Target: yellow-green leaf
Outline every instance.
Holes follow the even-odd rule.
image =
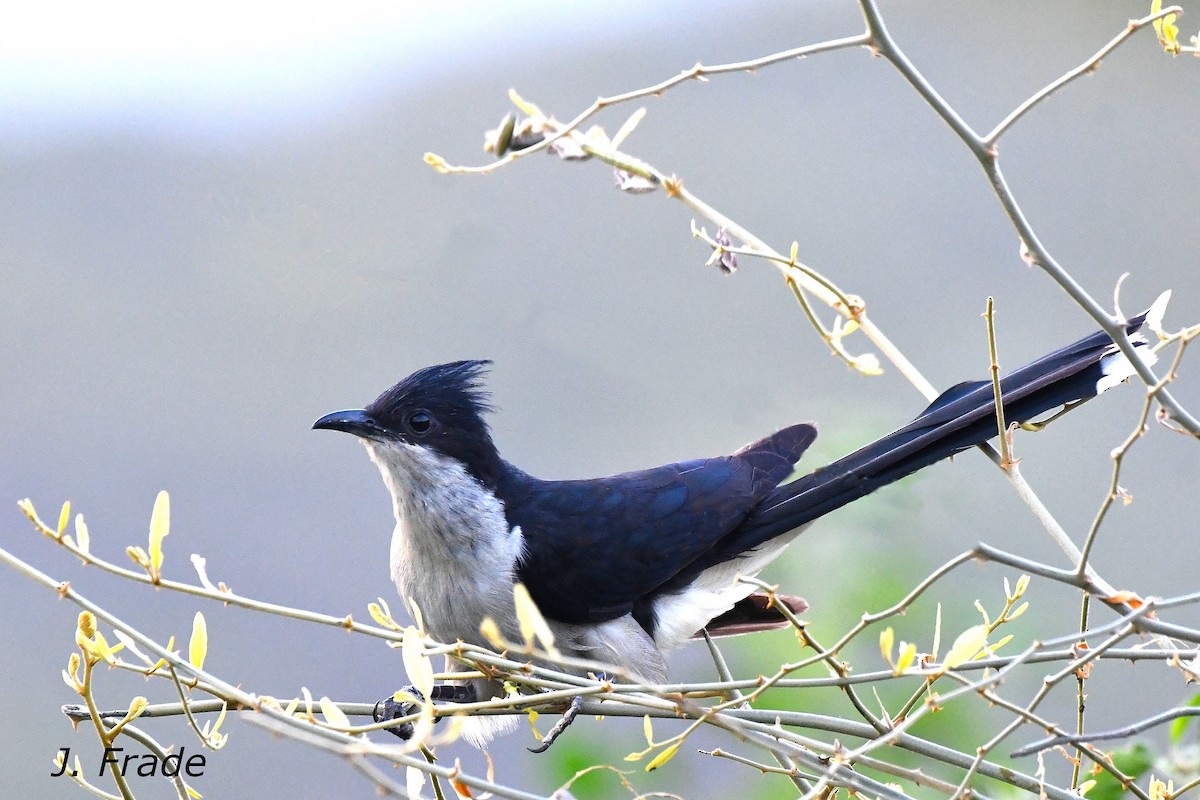
[[[901,642],[900,653],[895,665],[894,671],[897,676],[902,673],[914,663],[916,656],[916,647],[915,643],[909,643]]]
[[[144,671],[144,674],[149,675],[155,672],[167,663],[166,658],[161,658],[151,666],[148,670]],[[169,639],[165,649],[170,653],[174,653],[175,637],[172,635]]]
[[[434,672],[430,659],[425,655],[420,633],[413,625],[405,628],[402,649],[403,662],[410,682],[422,695],[423,699],[428,700],[431,695],[434,682],[433,677]]]
[[[554,636],[549,626],[534,602],[526,587],[521,583],[516,583],[514,587],[514,596],[515,608],[522,637],[526,646],[532,647],[535,639],[540,640],[544,648],[553,655],[557,655],[554,646]]]
[[[955,667],[972,659],[987,646],[988,627],[984,625],[975,625],[960,634],[957,638],[946,655],[942,665],[943,671]]]
[[[379,604],[373,602],[368,604],[368,610],[371,617],[377,624],[383,627],[394,629],[396,628],[396,624],[386,612],[381,608]]]
[[[194,617],[192,632],[189,647],[189,661],[196,669],[202,669],[207,651],[208,639],[206,622],[202,612],[197,611]]]
[[[649,715],[644,715],[644,734],[648,745],[653,745],[652,726],[651,720]]]
[[[132,561],[137,564],[148,570],[150,569],[150,560],[144,549],[139,546],[128,546],[125,551]]]
[[[124,644],[118,642],[116,645],[110,646],[104,636],[97,630],[94,638],[97,643],[105,653],[105,660],[111,663],[115,663],[115,654],[124,648]]]
[[[1176,14],[1171,13],[1162,19],[1162,34],[1164,41],[1164,48],[1167,52],[1174,53],[1178,53],[1180,45],[1177,38],[1179,29],[1176,23]]]
[[[89,553],[90,543],[90,536],[88,528],[81,513],[75,515],[75,523],[76,543],[79,550],[85,553]]]
[[[867,353],[851,359],[850,366],[859,373],[865,376],[870,377],[882,375],[883,371],[878,358],[874,353]]]
[[[153,575],[156,579],[160,573],[163,560],[162,541],[169,534],[170,520],[170,506],[168,493],[163,489],[156,497],[150,523],[148,554]]]
[[[659,754],[646,765],[645,770],[647,772],[653,771],[667,762],[676,754],[681,744],[680,742],[677,742],[665,748]]]
[[[342,710],[327,696],[322,696],[319,701],[321,711],[329,724],[335,727],[343,728],[350,727],[350,723],[348,718]]]
[[[129,707],[125,716],[125,721],[131,721],[135,719],[143,713],[149,705],[148,699],[143,696],[136,696],[131,702]]]
[[[974,606],[980,613],[983,619],[983,624],[990,627],[991,622],[988,614],[986,610],[977,598],[974,602]]]
[[[95,631],[92,637],[85,636],[82,628],[78,628],[75,635],[75,641],[81,649],[89,663],[94,663],[103,660],[110,664],[115,662],[114,650],[109,648],[100,631]]]
[[[433,168],[438,172],[442,174],[446,174],[450,171],[449,166],[444,158],[432,152],[426,152],[423,158],[425,163]]]
[[[79,653],[71,653],[69,659],[68,668],[62,671],[62,676],[67,685],[75,691],[82,695],[84,691],[84,687],[82,683],[78,678],[78,671],[81,661]]]
[[[1148,328],[1152,331],[1161,339],[1168,338],[1163,327],[1163,319],[1172,294],[1171,290],[1166,290],[1154,301],[1146,315],[1146,323]]]
[[[931,651],[931,658],[936,661],[937,660],[940,647],[941,625],[941,605],[937,602],[935,613],[935,623],[932,650]]]
[[[37,514],[30,498],[25,498],[17,502],[20,509],[39,531],[48,536],[55,537],[55,531],[47,526],[40,518]]]
[[[221,711],[217,719],[213,725],[211,731],[212,734],[217,734],[222,724],[226,717],[228,709],[228,702],[223,702]]]
[[[1014,637],[1010,634],[1003,637],[993,645],[988,645],[975,656],[975,659],[980,659],[995,654],[998,650],[1011,641]]]
[[[71,504],[69,500],[63,503],[61,510],[57,528],[57,534],[60,539],[63,535],[70,519]]]
[[[643,107],[635,111],[626,121],[618,131],[612,138],[611,145],[614,149],[619,148],[623,142],[636,128],[646,113],[646,109]]]
[[[540,740],[542,736],[536,726],[537,720],[540,716],[538,712],[531,708],[526,710],[528,724],[532,732],[534,737]]]
[[[488,642],[493,648],[499,651],[504,650],[506,646],[499,628],[495,620],[490,617],[485,617],[481,623],[480,628],[480,633]]]
[[[420,769],[410,766],[406,768],[406,796],[412,800],[421,800],[422,796],[421,793],[426,782],[425,774]]]
[[[424,636],[426,629],[423,618],[423,614],[421,609],[414,599],[410,597],[408,600],[408,607],[418,629]]]
[[[884,661],[889,664],[893,664],[893,657],[892,653],[894,644],[894,630],[889,626],[882,631],[879,638],[880,644],[880,648]]]
[[[516,90],[510,88],[509,93],[509,99],[517,108],[529,117],[545,117],[542,111],[535,105],[525,100],[518,94]]]

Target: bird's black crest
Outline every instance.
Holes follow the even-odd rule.
[[[380,426],[402,440],[432,448],[463,463],[474,476],[486,484],[490,484],[499,459],[483,414],[492,411],[488,393],[482,385],[491,361],[486,360],[465,360],[427,367],[411,374],[379,396],[365,410]],[[412,427],[413,415],[423,411],[432,417],[430,430],[419,432]]]
[[[464,360],[426,367],[413,373],[384,392],[368,406],[367,410],[381,422],[386,424],[401,413],[423,407],[432,412],[440,412],[450,418],[476,417],[482,419],[482,414],[492,411],[489,394],[482,385],[490,364],[491,360]]]

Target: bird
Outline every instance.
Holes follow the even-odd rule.
[[[493,410],[484,383],[490,360],[463,360],[422,368],[392,386],[364,408],[332,412],[315,421],[313,428],[347,432],[361,439],[391,495],[395,521],[390,550],[390,573],[400,597],[419,613],[427,633],[437,641],[489,644],[479,628],[485,619],[493,620],[506,641],[521,641],[513,587],[523,584],[552,631],[559,650],[571,656],[613,665],[645,682],[662,684],[668,676],[665,653],[703,632],[718,636],[784,626],[787,615],[738,577],[756,575],[818,518],[920,469],[998,436],[992,380],[959,383],[941,394],[910,423],[828,465],[788,481],[818,432],[813,422],[795,423],[726,455],[685,461],[593,479],[542,480],[501,458],[485,416]],[[1024,424],[1053,409],[1090,398],[1134,375],[1133,367],[1106,333],[1099,331],[1016,370],[1000,381],[1005,420]],[[471,702],[504,695],[503,686],[485,677],[437,684],[432,702]],[[465,735],[480,746],[517,718],[486,715],[469,720]],[[1127,321],[1124,330],[1149,364],[1154,356],[1140,332],[1145,314]],[[391,699],[376,711],[376,719],[394,719],[412,709]],[[805,608],[802,599],[775,598],[795,612]],[[412,731],[401,726],[392,731],[403,737]]]

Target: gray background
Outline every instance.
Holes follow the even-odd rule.
[[[399,657],[375,641],[132,586],[76,564],[28,528],[14,501],[29,495],[48,520],[68,497],[90,522],[94,551],[122,563],[126,544],[142,544],[155,492],[172,492],[166,575],[190,581],[189,553],[207,556],[210,577],[257,598],[366,619],[366,602],[395,595],[386,574],[390,506],[374,468],[350,437],[310,432],[311,420],[332,409],[361,405],[414,368],[454,358],[494,358],[495,435],[506,457],[541,477],[589,476],[726,451],[795,420],[818,419],[823,433],[806,464],[828,462],[911,418],[924,402],[895,372],[864,380],[829,356],[770,266],[746,261],[732,279],[702,267],[707,250],[688,235],[689,212],[659,194],[635,197],[615,192],[608,167],[535,157],[489,177],[440,177],[420,162],[427,149],[459,162],[481,162],[482,133],[504,114],[509,86],[565,119],[599,95],[648,85],[691,65],[747,58],[861,30],[856,5],[846,2],[557,6],[489,4],[412,16],[391,41],[384,32],[329,65],[295,56],[166,84],[109,78],[105,60],[73,92],[10,81],[0,131],[0,337],[0,485],[7,500],[2,545],[158,638],[186,637],[196,608],[208,616],[211,670],[256,692],[376,700],[404,681]],[[801,258],[868,300],[872,317],[938,386],[985,374],[984,297],[996,297],[1002,363],[1011,368],[1090,331],[1092,325],[1044,275],[1020,263],[1016,238],[972,157],[885,61],[854,49],[681,87],[656,100],[627,146],[784,251],[797,239]],[[1083,79],[1042,105],[1002,141],[1003,165],[1027,213],[1052,252],[1099,299],[1128,271],[1123,307],[1132,312],[1173,287],[1173,326],[1196,321],[1197,117],[1200,64],[1166,57],[1145,31]],[[1061,565],[1062,559],[992,466],[972,452],[821,522],[769,576],[811,600],[814,632],[832,642],[870,596],[878,609],[935,566],[980,539]],[[883,3],[891,30],[917,65],[969,122],[984,131],[1029,94],[1091,54],[1149,4],[1131,2]],[[93,733],[73,733],[56,708],[74,697],[61,682],[77,610],[9,569],[2,571],[6,724],[0,737],[11,796],[80,797],[78,788],[48,779],[51,757],[63,745],[95,762]],[[1156,426],[1130,459],[1123,481],[1137,502],[1112,512],[1094,562],[1113,584],[1160,596],[1195,590],[1196,447]],[[1080,541],[1108,483],[1108,454],[1136,421],[1139,393],[1128,389],[1091,404],[1040,435],[1018,437],[1024,472],[1068,530]],[[196,784],[206,796],[374,797],[373,788],[336,760],[232,722],[232,741]],[[1100,668],[1091,686],[1091,724],[1116,724],[1189,698],[1179,679],[1162,666]],[[1003,570],[969,567],[896,627],[928,648],[934,599],[960,627],[974,622],[973,598],[995,608]],[[746,781],[743,770],[686,751],[637,785],[703,796]],[[567,766],[524,753],[525,732],[498,746],[498,779],[549,792]],[[1078,611],[1074,595],[1035,581],[1024,637],[1069,631]],[[746,675],[798,656],[787,633],[732,642],[727,649]],[[571,734],[582,748],[604,741],[611,759],[640,746],[638,727],[584,719]],[[103,706],[123,705],[136,692],[170,700],[170,687],[102,672],[97,689]],[[697,651],[674,659],[679,677],[706,678],[712,669]],[[198,749],[177,724],[153,722],[153,734]],[[1200,406],[1191,358],[1176,393]],[[171,796],[164,784],[140,780],[138,797]],[[600,119],[612,134],[635,105]],[[787,796],[786,784],[762,780],[763,796]],[[879,665],[868,635],[859,670]],[[455,748],[470,769],[482,771],[479,755]],[[1006,719],[978,710],[983,731]],[[114,75],[128,55],[111,53]],[[1174,618],[1197,625],[1194,609]]]

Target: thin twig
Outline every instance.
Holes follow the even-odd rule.
[[[1102,60],[1139,29],[1171,14],[1182,13],[1180,6],[1172,6],[1159,12],[1137,20],[1131,20],[1123,30],[1098,51],[1075,68],[1062,75],[1036,92],[1016,107],[982,139],[982,144],[993,148],[1001,136],[1018,120],[1035,106],[1077,78],[1091,73],[1098,69]]]
[[[1200,708],[1190,707],[1180,707],[1161,712],[1125,726],[1100,732],[1049,737],[1032,743],[1010,753],[1013,758],[1027,756],[1060,745],[1071,745],[1127,738],[1151,729],[1159,725],[1181,718],[1200,716]]]
[[[1009,442],[1009,433],[1006,424],[1000,382],[1000,373],[994,324],[994,301],[990,295],[986,302],[986,310],[984,316],[986,320],[990,360],[990,369],[998,431],[1001,459],[1000,467],[1007,472],[1014,464]]]

